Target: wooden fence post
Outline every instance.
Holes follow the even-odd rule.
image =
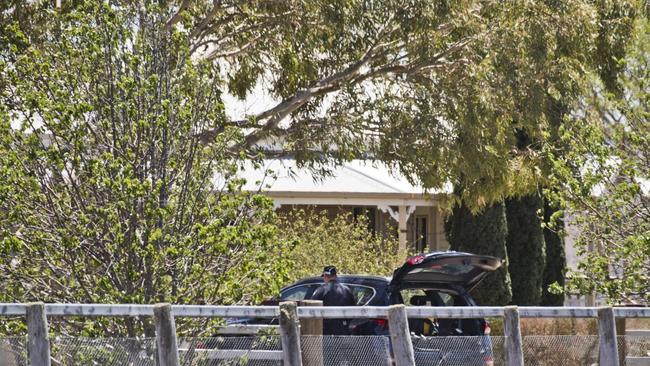
[[[507,306],[504,310],[504,324],[505,346],[505,350],[506,366],[524,366],[524,360],[520,327],[520,323],[519,312],[517,306]]]
[[[617,317],[619,318],[615,318],[616,331],[617,337],[622,335],[625,339],[626,333],[626,318],[622,317]],[[626,364],[625,360],[628,352],[625,340],[620,344],[620,348],[618,349],[619,357],[619,365],[624,365]]]
[[[301,335],[308,335],[309,337],[308,347],[304,347],[302,351],[303,362],[305,366],[323,366],[323,318],[309,318],[307,319],[300,319],[301,328],[300,329]],[[307,307],[312,306],[323,306],[323,302],[320,300],[302,300],[299,305]]]
[[[598,324],[599,346],[599,366],[619,366],[619,361],[617,343],[615,320],[612,307],[603,307],[598,309]]]
[[[300,340],[300,335],[299,322],[296,303],[291,301],[289,301],[280,303],[280,316],[279,320],[283,357],[283,366],[302,366],[302,360]]]
[[[404,305],[390,305],[388,313],[388,318],[390,334],[394,358],[396,366],[415,366],[414,352],[408,324],[406,309]]]
[[[159,366],[180,366],[179,359],[175,322],[171,311],[171,305],[167,303],[161,303],[154,306],[154,314],[156,337],[156,343],[158,351]]]
[[[50,355],[50,347],[48,331],[48,325],[45,310],[44,303],[39,302],[37,303],[31,303],[26,305],[26,313],[28,332],[28,351],[31,366],[51,366]]]

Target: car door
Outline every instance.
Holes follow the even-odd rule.
[[[462,287],[468,291],[474,287],[489,273],[499,268],[502,264],[502,260],[495,257],[459,252],[436,252],[419,255],[409,258],[405,264],[394,271],[390,286],[393,289],[416,288],[424,288],[436,286]]]
[[[294,286],[283,290],[280,296],[280,301],[299,301],[307,299],[310,299],[313,293],[321,284],[317,283],[311,283],[307,284],[303,284]]]

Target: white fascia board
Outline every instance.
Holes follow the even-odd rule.
[[[276,205],[280,206],[289,205],[321,205],[344,206],[432,206],[436,206],[435,201],[423,198],[409,198],[387,197],[370,197],[348,196],[341,195],[337,196],[277,196],[273,194],[268,194],[274,201]]]

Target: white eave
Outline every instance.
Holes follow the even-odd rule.
[[[297,168],[295,160],[291,159],[270,159],[262,162],[260,168],[255,168],[252,163],[247,163],[242,171],[237,174],[246,180],[244,189],[250,191],[261,191],[274,199],[278,205],[348,205],[371,206],[383,205],[396,206],[434,206],[434,199],[436,195],[450,193],[446,190],[425,193],[421,186],[412,184],[398,172],[392,170],[384,164],[362,160],[354,160],[337,167],[331,168],[331,175],[316,179],[308,168]]]

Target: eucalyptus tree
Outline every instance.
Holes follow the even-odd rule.
[[[648,274],[650,270],[650,192],[650,131],[649,114],[650,90],[648,84],[650,77],[650,26],[647,18],[641,18],[637,24],[638,31],[626,57],[620,60],[621,74],[617,80],[618,92],[610,92],[597,77],[588,82],[592,93],[575,107],[577,112],[568,119],[561,130],[560,138],[564,143],[563,151],[548,146],[547,152],[554,166],[552,180],[557,189],[551,193],[572,217],[571,223],[579,232],[575,244],[579,257],[578,269],[570,271],[567,288],[570,293],[603,294],[610,303],[637,303],[648,304],[650,300],[648,288]]]
[[[611,57],[622,53],[638,5],[633,2],[550,1],[501,3],[477,1],[457,2],[414,0],[312,1],[273,2],[182,2],[166,24],[170,28],[191,29],[190,39],[196,54],[224,65],[224,83],[232,93],[242,98],[256,88],[263,88],[279,102],[270,108],[228,123],[248,129],[245,140],[236,150],[255,151],[256,142],[277,136],[284,144],[284,153],[294,154],[303,163],[330,157],[336,161],[366,155],[398,165],[402,172],[429,188],[439,188],[450,182],[462,188],[462,198],[475,209],[509,195],[528,192],[543,176],[540,151],[532,148],[516,149],[516,130],[527,134],[532,141],[543,141],[554,134],[549,114],[557,102],[575,98],[580,92],[578,80],[590,69],[609,77],[618,70]],[[220,129],[205,132],[206,142],[219,133]]]
[[[398,165],[404,174],[430,188],[440,188],[449,183],[462,187],[462,197],[474,210],[510,195],[527,193],[545,176],[543,157],[535,148],[516,149],[516,131],[526,133],[533,142],[555,137],[557,122],[550,116],[558,103],[572,100],[580,94],[579,79],[591,69],[613,86],[619,66],[613,59],[620,57],[631,34],[631,23],[642,4],[633,0],[615,2],[578,0],[498,3],[481,1],[376,0],[240,1],[177,0],[156,2],[165,18],[158,25],[185,43],[193,59],[211,63],[216,70],[212,78],[218,89],[244,99],[255,89],[265,91],[274,103],[267,109],[226,120],[199,132],[203,143],[216,142],[228,126],[238,129],[246,136],[228,149],[231,154],[257,155],[260,142],[276,138],[282,143],[283,154],[291,154],[303,163],[338,162],[363,155]],[[45,33],[35,28],[38,12],[23,10],[17,26],[28,30],[36,41]],[[84,2],[64,2],[57,11],[64,14],[82,8]],[[143,8],[148,2],[110,1],[113,7]],[[15,6],[5,13],[32,6],[51,7],[47,2]]]
[[[558,287],[563,288],[566,281],[566,261],[564,227],[564,217],[563,213],[558,207],[557,203],[552,202],[547,198],[544,205],[543,231],[545,246],[545,265],[542,288],[542,300],[540,305],[547,306],[562,306],[564,303],[564,295],[552,289]]]

